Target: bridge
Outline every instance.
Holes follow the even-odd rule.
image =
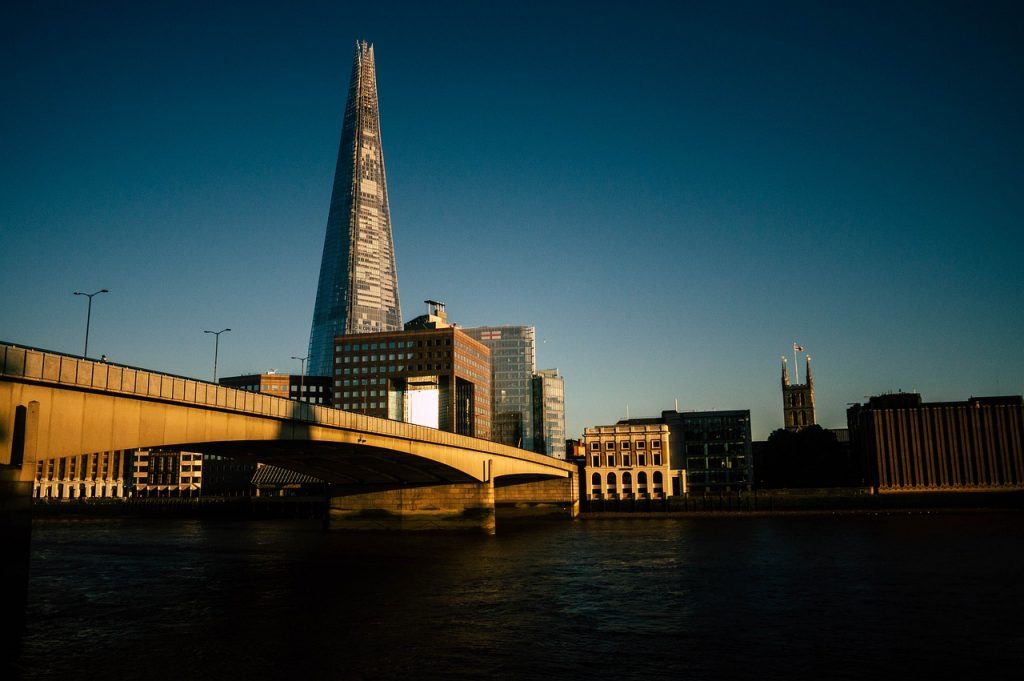
[[[0,477],[11,494],[30,494],[39,461],[91,454],[153,448],[171,448],[267,463],[314,476],[330,483],[330,515],[332,526],[422,528],[475,528],[494,533],[496,513],[530,514],[545,511],[573,517],[579,512],[576,466],[540,454],[476,438],[257,393],[183,377],[0,342]]]

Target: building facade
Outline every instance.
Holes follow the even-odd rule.
[[[284,374],[271,370],[265,373],[223,377],[218,380],[219,384],[232,388],[251,391],[289,399],[330,406],[332,403],[331,376],[325,376]]]
[[[448,323],[442,305],[439,314],[429,314],[411,321],[403,331],[338,336],[335,340],[334,378],[333,395],[335,407],[368,415],[424,425],[455,433],[490,439],[491,423],[490,354],[488,348]]]
[[[327,224],[309,345],[309,375],[331,376],[334,337],[347,334],[401,330],[402,326],[392,229],[380,130],[374,48],[363,41],[356,45]]]
[[[869,483],[880,492],[913,492],[1024,489],[1024,403],[1021,396],[997,397],[973,397],[963,402],[923,403],[918,393],[901,393],[873,397],[865,404],[854,404],[847,411],[851,448],[862,457]]]
[[[701,494],[750,490],[753,484],[754,474],[749,410],[683,411],[665,410],[660,417],[623,420],[619,424],[664,424],[669,428],[671,449],[670,469],[685,472],[685,483],[674,474],[674,494],[688,493]]]
[[[564,378],[558,374],[557,369],[539,370],[533,377],[532,404],[533,402],[534,444],[533,451],[564,460],[566,456],[565,443],[565,415]]]
[[[118,450],[71,456],[42,459],[37,461],[33,488],[33,497],[41,499],[123,498],[131,494],[134,450]]]
[[[144,497],[238,496],[248,496],[252,490],[251,481],[257,464],[214,455],[174,450],[151,449],[135,451],[133,471],[133,495]]]
[[[492,440],[499,443],[532,450],[535,446],[534,428],[533,389],[533,378],[536,371],[536,352],[535,327],[507,325],[466,328],[463,332],[489,348],[491,360],[492,421]]]
[[[806,360],[805,383],[791,383],[786,358],[782,357],[782,370],[781,383],[784,413],[784,425],[787,430],[796,431],[816,423],[815,416],[813,375],[811,369],[811,358],[808,354]]]
[[[586,461],[584,473],[585,491],[588,499],[660,499],[669,496],[671,492],[669,459],[670,455],[669,428],[663,424],[619,424],[612,426],[599,426],[585,429],[583,442],[586,453]]]

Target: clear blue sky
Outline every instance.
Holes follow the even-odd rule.
[[[520,323],[537,325],[539,365],[559,368],[566,377],[569,434],[625,416],[654,415],[678,398],[682,408],[750,408],[758,438],[780,425],[779,358],[795,338],[814,355],[819,416],[825,426],[845,426],[845,404],[882,391],[916,389],[933,400],[1024,391],[1024,224],[1024,10],[1019,3],[503,3],[198,3],[11,2],[0,9],[0,339],[81,353],[86,304],[72,290],[110,288],[94,305],[91,351],[117,361],[201,377],[209,377],[213,342],[202,329],[232,327],[221,344],[221,374],[298,366],[287,358],[305,353],[354,40],[362,37],[376,44],[382,123],[403,309],[409,319],[427,297],[443,300],[462,325]]]

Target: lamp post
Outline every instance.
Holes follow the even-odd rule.
[[[292,356],[291,359],[300,361],[300,381],[299,402],[303,401],[304,383],[305,363],[309,357],[308,355],[304,357]]]
[[[87,296],[88,300],[87,313],[87,321],[83,357],[87,358],[88,354],[88,348],[89,334],[91,319],[91,310],[92,298],[97,295],[103,293],[110,293],[106,288],[92,293],[86,293],[78,291],[73,292],[77,296],[82,295]]]
[[[217,367],[219,347],[219,335],[225,332],[230,332],[231,328],[226,328],[219,331],[204,330],[204,333],[215,335],[215,350],[213,374],[213,382],[216,383],[217,377]]]

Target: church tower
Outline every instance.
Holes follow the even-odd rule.
[[[811,357],[806,355],[806,383],[790,383],[786,356],[782,358],[782,374],[781,379],[784,413],[784,423],[787,430],[798,431],[815,423],[814,391],[813,378],[811,367]]]

